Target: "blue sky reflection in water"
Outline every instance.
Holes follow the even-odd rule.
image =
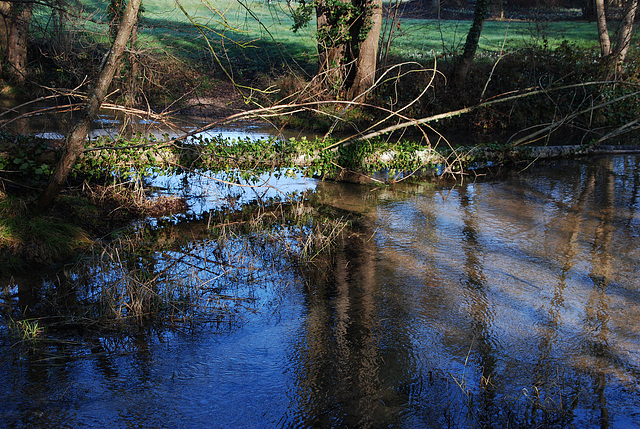
[[[640,425],[640,290],[640,157],[620,156],[539,164],[499,180],[444,187],[423,184],[381,189],[319,182],[314,193],[321,202],[362,214],[356,233],[340,244],[329,261],[305,279],[286,278],[287,287],[279,287],[278,276],[263,284],[251,311],[244,312],[239,329],[215,333],[144,335],[114,345],[104,338],[81,354],[49,362],[34,354],[11,360],[6,343],[0,352],[0,414],[8,427],[301,427],[436,427],[513,426],[627,427]]]

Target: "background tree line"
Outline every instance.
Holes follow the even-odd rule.
[[[626,57],[633,33],[633,25],[636,18],[637,0],[508,0],[478,0],[474,2],[450,0],[445,1],[415,0],[408,2],[392,2],[383,4],[382,0],[301,0],[297,3],[292,3],[293,31],[297,31],[314,19],[316,23],[316,30],[318,58],[317,72],[326,87],[340,90],[351,98],[364,92],[373,84],[380,59],[379,50],[381,38],[391,38],[394,28],[385,24],[385,30],[389,29],[389,34],[382,33],[383,22],[401,14],[404,9],[419,10],[425,13],[433,13],[441,8],[456,8],[473,11],[472,23],[468,31],[464,48],[456,62],[456,68],[452,75],[452,81],[459,83],[463,80],[475,55],[484,22],[491,14],[504,16],[504,8],[518,8],[528,10],[549,10],[552,14],[555,8],[580,7],[583,12],[583,18],[596,21],[603,59],[608,61],[619,70]],[[29,0],[0,1],[0,60],[2,64],[1,78],[18,83],[24,82],[28,74],[28,48],[34,37],[31,31],[34,7],[41,9],[41,14],[49,14],[48,18],[39,22],[38,36],[58,45],[53,48],[61,53],[68,49],[69,35],[65,30],[74,14],[80,16],[82,5],[61,0],[48,0],[40,3]],[[113,0],[106,5],[106,11],[110,21],[109,30],[113,40],[125,3],[120,0]],[[134,28],[132,38],[137,37]],[[135,61],[129,65],[135,68]]]

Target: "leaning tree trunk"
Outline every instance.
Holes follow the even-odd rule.
[[[358,43],[358,57],[357,59],[355,75],[349,91],[350,98],[354,98],[363,93],[373,86],[375,79],[378,49],[382,24],[382,0],[370,0],[365,2],[364,10],[370,11],[370,15],[361,17],[362,24],[357,27],[360,32],[366,29],[367,33],[366,38]]]
[[[466,78],[470,67],[472,65],[478,46],[483,26],[489,11],[490,0],[477,0],[474,15],[474,19],[466,40],[463,53],[456,61],[452,75],[452,81],[455,86],[461,85]]]
[[[30,1],[13,1],[11,4],[10,16],[8,21],[10,27],[8,37],[6,56],[6,60],[9,67],[8,71],[10,76],[17,82],[21,82],[26,81],[27,49],[29,30],[32,15],[33,3]]]
[[[117,34],[104,65],[91,92],[82,117],[77,121],[65,140],[65,146],[60,160],[50,179],[47,187],[40,195],[36,203],[39,210],[47,209],[58,195],[76,159],[83,153],[85,141],[91,124],[98,112],[103,102],[133,28],[136,23],[141,0],[129,0]]]
[[[621,22],[615,47],[612,53],[612,62],[616,72],[620,72],[628,51],[633,33],[633,28],[638,6],[638,0],[627,0],[624,11],[624,16]]]

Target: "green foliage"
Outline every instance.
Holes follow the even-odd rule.
[[[640,112],[640,96],[636,95],[614,104],[608,106],[601,110],[596,112],[596,117],[594,118],[598,124],[605,126],[612,124],[623,124],[632,122],[638,120],[638,112]],[[621,85],[604,87],[600,94],[603,102],[615,99],[622,96],[631,95],[638,91],[637,87]]]
[[[358,36],[358,40],[352,40],[352,36],[351,32],[357,19],[362,19],[370,16],[370,8],[367,2],[358,2],[338,0],[324,0],[321,4],[316,6],[321,8],[327,19],[327,25],[318,29],[317,36],[319,42],[323,47],[327,48],[351,42],[357,42],[365,39],[368,32],[369,26],[364,26],[360,30]]]
[[[297,7],[291,10],[291,16],[293,23],[291,28],[294,33],[303,28],[307,26],[310,22],[314,13],[315,13],[316,3],[315,1],[309,2],[305,0],[300,0]]]
[[[311,139],[303,137],[299,139],[281,140],[274,138],[250,139],[203,138],[194,142],[165,145],[151,136],[125,141],[121,139],[111,140],[99,140],[102,150],[89,152],[76,167],[75,172],[86,179],[95,180],[115,179],[124,180],[138,179],[160,173],[205,171],[226,173],[229,179],[252,184],[257,183],[262,173],[269,172],[277,175],[293,176],[300,173],[312,176],[325,177],[334,176],[344,169],[355,170],[371,174],[384,170],[391,170],[399,175],[427,166],[415,156],[415,152],[424,148],[417,142],[406,140],[395,142],[376,140],[364,141],[329,149],[335,144],[335,140]]]
[[[46,140],[23,135],[14,135],[4,132],[0,132],[0,145],[6,146],[11,150],[4,153],[0,153],[0,174],[3,174],[29,181],[41,181],[47,179],[52,171],[54,165],[51,159],[45,159],[44,155],[48,148],[48,143]]]
[[[9,318],[9,324],[8,322],[9,331],[15,339],[22,343],[28,343],[33,345],[42,337],[44,330],[37,319],[30,319],[14,320],[13,318]]]

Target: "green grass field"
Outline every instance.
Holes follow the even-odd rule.
[[[159,50],[185,60],[194,60],[204,66],[216,67],[217,61],[212,54],[210,47],[225,66],[240,71],[267,71],[272,68],[295,63],[312,72],[316,59],[314,24],[296,33],[291,32],[292,20],[288,12],[287,2],[283,0],[238,2],[234,0],[224,0],[212,2],[200,0],[145,0],[140,35],[141,49],[148,51]],[[595,23],[576,21],[557,22],[487,21],[483,29],[479,55],[485,52],[511,51],[522,47],[547,45],[552,48],[564,41],[586,48],[597,47],[597,35]],[[401,30],[394,33],[389,53],[397,59],[430,61],[434,52],[438,55],[459,51],[464,43],[471,21],[403,19],[400,24]],[[91,17],[93,22],[106,22],[104,10],[105,2],[94,0],[84,1],[84,14]],[[99,34],[94,24],[90,30],[93,35]]]
[[[559,22],[487,21],[484,25],[479,45],[479,52],[493,52],[508,51],[524,47],[541,46],[545,44],[552,49],[565,41],[584,48],[589,48],[597,46],[597,31],[595,23],[576,21]],[[463,47],[471,21],[426,20],[408,19],[401,22],[401,34],[393,41],[391,53],[399,57],[408,59],[422,58],[432,52],[443,54],[460,51]]]

